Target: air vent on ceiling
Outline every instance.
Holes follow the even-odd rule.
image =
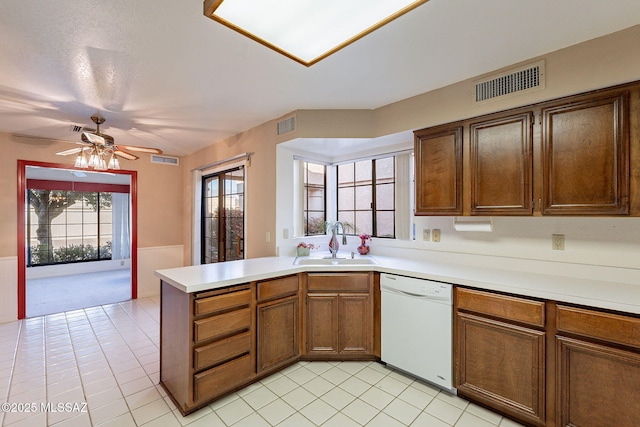
[[[150,157],[151,163],[154,163],[170,165],[179,165],[179,159],[178,157],[159,155],[151,155]]]
[[[291,117],[289,118],[281,121],[277,123],[277,134],[280,135],[287,132],[293,131],[295,128],[295,117]]]
[[[486,101],[495,98],[517,93],[520,94],[536,90],[544,89],[545,85],[545,62],[543,60],[514,69],[508,71],[484,80],[475,83],[474,101],[479,102]]]
[[[83,127],[79,125],[75,125],[73,124],[71,125],[70,126],[70,131],[73,132],[79,133],[83,131]]]

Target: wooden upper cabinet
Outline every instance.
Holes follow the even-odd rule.
[[[461,215],[463,211],[462,198],[462,179],[463,127],[461,122],[453,124],[415,131],[415,147],[416,215]]]
[[[554,105],[547,106],[542,109],[543,189],[543,215],[629,215],[629,169],[630,147],[629,120],[629,91],[599,93],[571,98]]]
[[[469,126],[470,132],[470,163],[471,199],[470,214],[475,215],[532,215],[532,171],[533,167],[532,146],[532,132],[533,112],[525,112],[520,114],[506,116],[473,123]]]

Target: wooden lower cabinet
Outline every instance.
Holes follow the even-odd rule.
[[[545,302],[457,287],[455,291],[455,341],[454,345],[455,369],[455,385],[460,395],[483,404],[528,424],[544,427],[546,420],[546,355]]]
[[[490,292],[457,287],[455,291],[455,385],[459,395],[486,406],[528,425],[567,427],[623,427],[640,426],[640,407],[638,396],[640,389],[640,316],[624,314]]]
[[[161,282],[160,382],[183,415],[193,412],[219,398],[261,379],[299,360],[303,355],[302,338],[307,330],[311,350],[303,356],[317,360],[373,360],[374,311],[373,294],[373,272],[315,274],[305,309],[300,308],[307,294],[301,286],[306,275],[293,275],[194,293],[186,293],[165,282]],[[308,323],[303,329],[303,316],[307,316]]]
[[[640,321],[639,317],[581,308],[558,305],[556,309],[557,326],[556,347],[557,359],[556,368],[558,408],[557,426],[594,427],[614,426],[619,427],[640,426]]]
[[[460,312],[457,316],[457,385],[458,393],[535,425],[545,425],[545,332]]]
[[[299,356],[299,298],[297,294],[290,297],[263,304],[258,304],[257,309],[257,369],[258,373],[277,368],[296,360]]]
[[[612,347],[559,336],[557,337],[558,371],[557,375],[559,407],[558,426],[593,427],[640,427],[640,353],[623,350]]]
[[[306,348],[305,357],[311,359],[374,359],[374,318],[373,273],[309,273],[308,278],[306,304]]]
[[[251,284],[244,284],[221,289],[190,294],[182,292],[168,283],[161,282],[160,381],[184,416],[209,403],[211,400],[229,393],[250,382],[256,377],[255,358],[255,336],[252,309],[254,305],[254,292]]]
[[[340,294],[338,300],[339,307],[338,314],[339,323],[338,346],[339,353],[343,355],[348,354],[367,355],[371,354],[373,349],[372,336],[373,321],[372,298],[370,294]]]
[[[307,336],[306,351],[307,355],[319,354],[328,355],[336,355],[339,353],[338,346],[338,294],[308,294],[307,299]]]

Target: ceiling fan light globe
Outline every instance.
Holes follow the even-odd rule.
[[[108,166],[109,169],[118,170],[120,169],[120,165],[116,155],[113,155],[110,160]]]
[[[79,152],[76,158],[74,166],[77,168],[87,168],[88,166],[88,162],[86,156],[85,156],[83,151],[82,151],[80,152]]]
[[[94,167],[94,171],[95,170],[103,171],[108,169],[107,165],[107,161],[102,157],[99,156]]]

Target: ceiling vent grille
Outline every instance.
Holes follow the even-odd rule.
[[[289,118],[281,121],[277,123],[277,134],[280,135],[294,130],[295,128],[295,117],[291,117]]]
[[[83,131],[83,127],[79,125],[75,125],[73,124],[71,125],[70,126],[70,131],[73,132],[79,133]]]
[[[151,163],[154,163],[170,165],[179,165],[179,159],[178,157],[159,155],[151,155],[150,157]]]
[[[474,101],[479,102],[486,101],[495,98],[517,93],[520,94],[536,90],[544,89],[545,85],[545,65],[544,60],[518,68],[510,70],[506,73],[502,73],[488,80],[484,80],[476,83],[475,86]]]

